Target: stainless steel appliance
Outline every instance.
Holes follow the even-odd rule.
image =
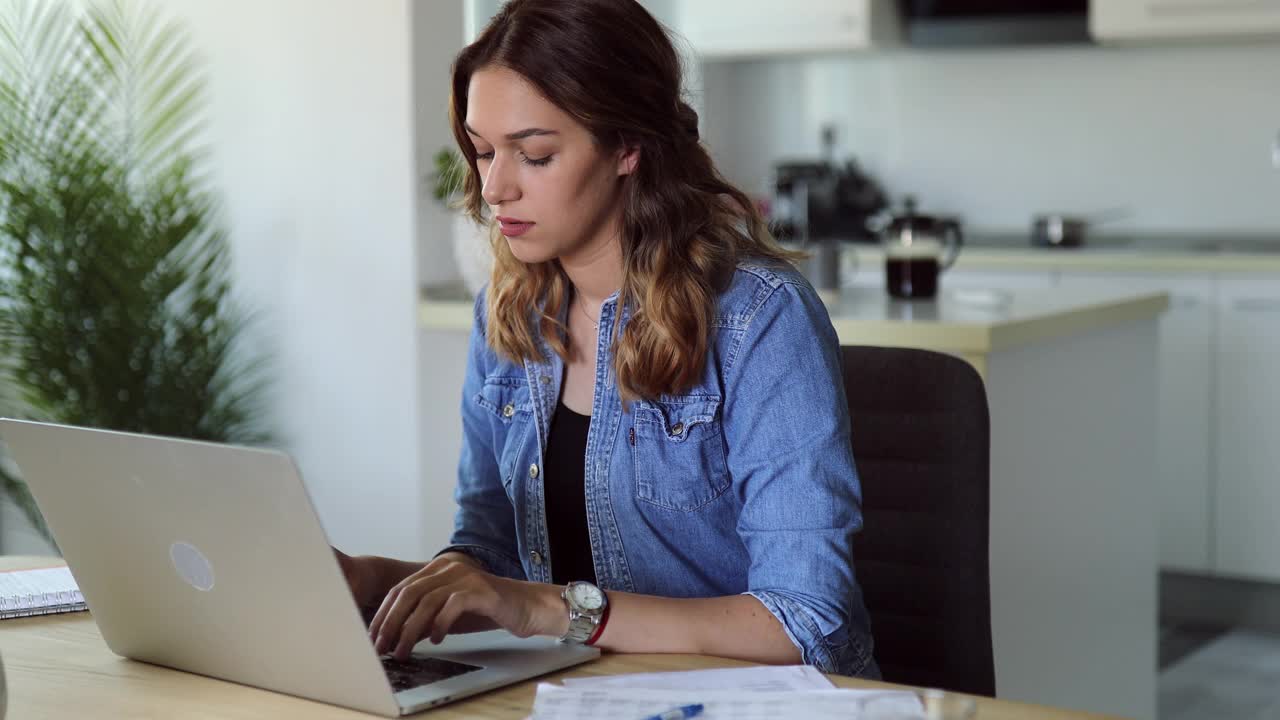
[[[810,259],[804,271],[817,289],[831,291],[840,287],[840,245],[844,242],[875,242],[877,233],[869,227],[869,221],[887,207],[887,196],[878,183],[861,169],[855,160],[849,159],[837,164],[834,155],[835,131],[828,126],[823,131],[824,160],[779,161],[774,170],[774,191],[769,216],[771,230],[778,240],[795,245],[810,253]]]
[[[1092,42],[1088,26],[1089,0],[1047,0],[1036,2],[1024,2],[1020,0],[899,0],[906,43],[917,46],[971,46],[1051,44]]]

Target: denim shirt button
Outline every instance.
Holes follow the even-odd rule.
[[[530,552],[530,558],[531,562],[535,565],[541,565],[543,560],[541,555],[538,551],[534,550]]]
[[[671,433],[674,435],[682,435],[684,428],[684,423],[677,423],[671,427]]]
[[[537,463],[531,465],[529,470],[529,474],[531,478],[537,478],[539,474],[539,469]]]
[[[504,417],[509,418],[514,415],[515,411],[514,405],[508,404],[503,408],[502,413]]]
[[[544,375],[540,377],[540,381],[543,385],[547,385],[551,383],[551,379],[548,375]]]

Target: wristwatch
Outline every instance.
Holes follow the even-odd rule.
[[[562,642],[570,642],[580,644],[589,644],[597,638],[607,617],[608,601],[603,591],[592,583],[581,581],[569,582],[562,594],[569,614],[569,626],[565,634],[558,639]]]

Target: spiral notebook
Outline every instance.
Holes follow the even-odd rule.
[[[0,572],[0,620],[11,618],[72,612],[87,610],[87,606],[68,567],[52,567],[37,569]]]

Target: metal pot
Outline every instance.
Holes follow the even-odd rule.
[[[1113,208],[1083,216],[1052,213],[1036,214],[1033,219],[1031,231],[1031,244],[1036,246],[1053,247],[1079,247],[1085,244],[1090,226],[1122,218],[1129,214],[1125,208]]]
[[[1078,247],[1083,245],[1088,225],[1087,221],[1081,217],[1056,214],[1041,214],[1034,217],[1032,226],[1031,237],[1032,244],[1037,246],[1058,247]]]

